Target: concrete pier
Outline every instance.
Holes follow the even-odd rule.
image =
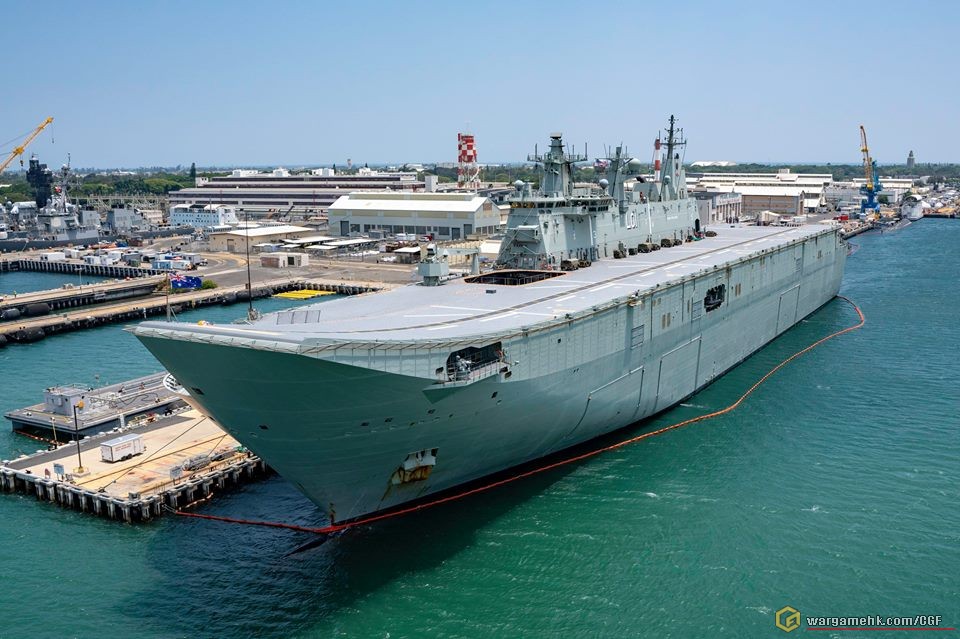
[[[165,313],[168,301],[165,294],[153,294],[148,297],[101,304],[67,312],[11,321],[0,321],[0,347],[9,342],[31,342],[40,340],[52,334],[77,330],[112,323],[145,319],[150,316]],[[308,288],[348,295],[355,295],[390,288],[390,284],[369,282],[342,282],[303,277],[278,279],[255,284],[248,294],[246,284],[172,294],[168,298],[173,312],[215,304],[227,304],[246,301],[251,297],[256,298],[267,297],[279,292]]]
[[[859,220],[855,220],[843,223],[842,235],[843,239],[848,239],[871,230],[874,228],[873,224]]]
[[[5,296],[0,302],[0,320],[15,320],[21,317],[46,314],[59,310],[126,299],[136,297],[142,297],[152,294],[165,279],[163,274],[116,282],[103,282],[84,285],[68,285],[61,288]],[[30,312],[38,309],[42,312]],[[9,312],[16,309],[15,314]]]
[[[77,274],[78,272],[91,275],[117,278],[142,277],[156,275],[164,271],[156,269],[149,269],[124,265],[98,265],[86,264],[77,260],[45,261],[39,259],[25,258],[6,258],[0,260],[0,271],[29,271]]]
[[[68,442],[85,436],[131,425],[138,420],[162,415],[186,407],[182,396],[168,389],[163,382],[166,373],[159,373],[97,388],[74,385],[47,388],[44,392],[44,402],[7,412],[4,416],[11,421],[13,430],[22,434],[35,435],[51,441]],[[80,402],[84,405],[77,410],[76,420],[73,414],[73,406]]]
[[[270,472],[261,460],[244,449],[212,420],[189,408],[174,416],[125,430],[143,436],[145,452],[123,461],[112,463],[101,461],[100,444],[116,436],[114,432],[84,439],[77,443],[66,444],[55,449],[0,462],[0,492],[11,492],[35,496],[36,500],[54,502],[64,507],[127,523],[145,522],[163,514],[166,506],[180,509],[262,476]],[[76,472],[81,460],[84,472]]]

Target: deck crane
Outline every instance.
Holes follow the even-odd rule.
[[[0,173],[7,169],[14,159],[23,154],[26,148],[47,126],[53,122],[53,117],[48,117],[36,128],[30,133],[21,145],[15,147],[8,157],[0,163]],[[21,167],[23,164],[22,157],[20,161]]]
[[[860,124],[861,144],[865,176],[865,183],[860,189],[860,193],[867,198],[861,201],[861,214],[865,214],[869,211],[879,213],[880,206],[876,196],[883,188],[877,170],[876,163],[870,155],[864,126]]]
[[[421,259],[418,265],[418,274],[423,278],[422,282],[424,286],[436,286],[441,285],[449,278],[449,268],[448,257],[454,255],[471,257],[471,264],[470,275],[476,275],[480,274],[480,247],[439,247],[433,242],[420,247]]]

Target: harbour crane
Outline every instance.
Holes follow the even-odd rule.
[[[863,155],[863,160],[865,176],[865,184],[860,189],[860,193],[867,198],[861,201],[861,214],[865,214],[869,211],[879,213],[880,206],[876,195],[883,190],[877,170],[876,163],[870,155],[865,129],[863,125],[860,125],[861,143],[861,151]]]
[[[23,154],[26,148],[47,126],[53,122],[53,117],[48,117],[37,127],[30,133],[21,145],[15,147],[6,159],[0,165],[0,173],[7,169],[14,159]],[[21,167],[23,164],[22,157],[20,161]]]
[[[264,219],[271,220],[269,219],[283,220],[288,218],[295,207],[295,205],[291,205],[285,212],[281,212],[279,208],[271,211]]]

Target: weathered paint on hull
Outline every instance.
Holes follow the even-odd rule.
[[[501,373],[468,385],[438,392],[432,379],[380,371],[308,355],[139,336],[147,346],[217,421],[339,522],[417,499],[549,454],[618,429],[674,405],[705,386],[834,297],[839,289],[847,249],[836,233],[808,238],[802,247],[792,246],[653,291],[637,303],[626,304],[541,332],[504,341],[503,347],[512,363],[509,377]],[[437,449],[437,462],[427,478],[395,486],[391,478],[411,452]],[[710,312],[694,307],[706,290],[723,282],[727,292],[724,304]],[[623,346],[609,349],[611,338]]]

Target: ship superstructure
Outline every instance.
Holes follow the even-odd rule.
[[[69,165],[65,165],[55,174],[34,156],[29,163],[27,178],[35,193],[35,201],[8,203],[6,215],[11,231],[10,236],[50,241],[84,242],[98,239],[100,234],[100,217],[98,211],[85,209],[69,201],[71,171]]]
[[[606,168],[605,176],[596,186],[576,187],[573,181],[573,164],[587,160],[586,155],[566,154],[560,133],[552,135],[547,153],[535,153],[527,158],[543,167],[540,188],[534,192],[531,184],[515,183],[517,192],[511,199],[505,239],[496,264],[503,268],[552,269],[573,270],[604,258],[624,256],[676,244],[701,232],[696,203],[687,196],[684,174],[677,149],[685,143],[678,139],[672,116],[668,129],[662,169],[657,158],[657,176],[652,183],[637,175],[642,165],[638,160],[626,157],[623,147],[617,147],[604,164]],[[628,191],[625,185],[630,177],[634,179]],[[655,145],[658,150],[662,147],[658,138]]]
[[[904,198],[901,204],[900,213],[902,219],[907,219],[911,221],[918,221],[924,217],[924,210],[923,201],[921,197],[915,194],[907,194]]]
[[[436,256],[428,258],[424,284],[271,314],[245,325],[225,326],[146,322],[133,329],[199,406],[325,510],[332,521],[342,521],[411,501],[543,456],[641,420],[688,397],[834,297],[840,285],[847,248],[836,225],[700,228],[695,203],[687,197],[671,122],[658,178],[623,188],[640,166],[616,149],[600,184],[580,189],[572,184],[571,167],[581,156],[566,153],[560,135],[551,136],[549,151],[536,157],[544,172],[539,188],[518,183],[496,270],[448,280]]]

